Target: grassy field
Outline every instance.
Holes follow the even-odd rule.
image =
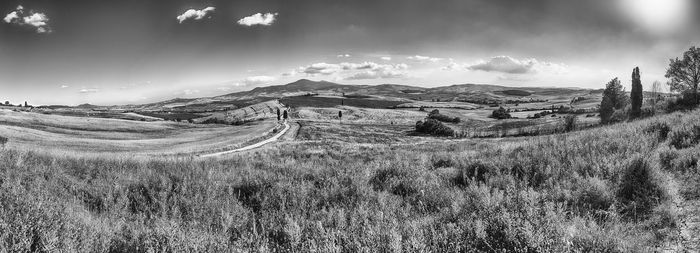
[[[139,155],[152,154],[168,154],[213,152],[237,147],[244,142],[263,136],[277,125],[276,120],[256,121],[238,126],[216,125],[204,125],[161,121],[151,122],[146,122],[112,119],[47,115],[28,112],[17,112],[6,110],[0,110],[0,135],[10,139],[9,146],[27,149],[48,150],[70,153],[115,153]]]
[[[0,241],[0,248],[11,251],[152,252],[160,251],[235,252],[402,252],[652,252],[664,248],[664,243],[675,239],[678,228],[677,202],[698,198],[700,146],[700,113],[693,111],[559,135],[482,140],[458,140],[415,137],[412,141],[385,142],[381,139],[405,130],[407,124],[373,129],[369,124],[322,127],[323,121],[299,128],[300,141],[286,142],[253,151],[216,159],[200,159],[189,156],[162,158],[129,157],[100,154],[90,156],[29,150],[12,144],[28,133],[3,130],[0,135],[9,137],[11,145],[0,150]],[[140,125],[138,134],[154,134],[164,131],[180,131],[177,124],[156,122]],[[89,126],[99,129],[118,127],[86,119],[69,126]],[[364,137],[344,137],[343,133],[327,132],[329,128],[372,134]],[[3,118],[22,117],[4,111]],[[34,140],[53,140],[53,135]],[[46,128],[55,128],[47,118]],[[204,128],[215,133],[218,127]]]

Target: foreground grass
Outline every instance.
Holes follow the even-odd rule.
[[[466,252],[626,252],[651,251],[673,234],[677,221],[673,202],[682,197],[699,195],[685,184],[696,180],[684,180],[678,184],[673,178],[697,178],[700,135],[697,112],[674,115],[563,135],[508,139],[498,143],[476,142],[452,142],[411,145],[361,145],[335,141],[284,145],[223,160],[204,160],[188,158],[146,159],[103,157],[82,158],[8,149],[0,150],[0,251],[77,251],[86,252],[209,251],[278,251],[353,252],[399,251]]]

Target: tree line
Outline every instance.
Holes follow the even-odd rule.
[[[606,84],[599,110],[601,119],[601,123],[605,124],[617,122],[627,119],[634,119],[653,114],[653,108],[646,110],[642,107],[644,100],[640,69],[637,67],[632,70],[632,82],[630,95],[628,96],[619,79],[616,77]],[[666,71],[665,77],[669,79],[668,84],[670,92],[678,92],[681,96],[680,98],[669,102],[667,108],[671,111],[678,109],[688,109],[695,108],[700,102],[700,96],[698,96],[698,85],[700,82],[700,48],[692,47],[684,53],[682,58],[671,59],[669,66]],[[652,84],[652,99],[654,106],[658,100],[661,83],[657,81]]]

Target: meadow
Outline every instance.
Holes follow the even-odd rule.
[[[337,138],[313,138],[314,134],[328,128],[302,125],[299,134],[301,141],[283,142],[252,151],[214,159],[203,159],[190,156],[168,157],[137,157],[100,154],[86,156],[75,153],[24,149],[9,145],[0,151],[0,248],[11,251],[150,252],[402,252],[651,252],[669,248],[678,237],[680,204],[698,200],[700,145],[700,113],[691,111],[556,135],[482,140],[466,139],[417,138],[415,142],[387,141],[392,135],[379,134],[353,141]],[[350,124],[345,129],[359,131]]]
[[[188,154],[220,151],[239,147],[243,143],[266,135],[279,124],[274,119],[252,121],[240,126],[234,126],[214,124],[194,124],[183,122],[155,121],[151,122],[106,118],[80,117],[44,114],[18,111],[0,110],[0,136],[9,138],[8,146],[31,150],[45,150],[70,153],[94,153],[136,155],[167,155]]]

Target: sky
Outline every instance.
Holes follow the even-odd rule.
[[[16,104],[25,101],[37,105],[59,104],[74,105],[85,103],[104,105],[145,103],[180,97],[198,97],[220,95],[261,86],[285,84],[299,79],[324,80],[347,84],[402,84],[430,87],[469,83],[494,84],[516,86],[603,88],[610,79],[618,77],[629,87],[633,68],[639,65],[645,87],[657,80],[665,82],[664,74],[670,58],[678,57],[691,46],[700,46],[698,7],[693,0],[537,0],[520,1],[500,0],[255,0],[248,1],[216,0],[70,0],[5,0],[0,3],[0,98]]]

